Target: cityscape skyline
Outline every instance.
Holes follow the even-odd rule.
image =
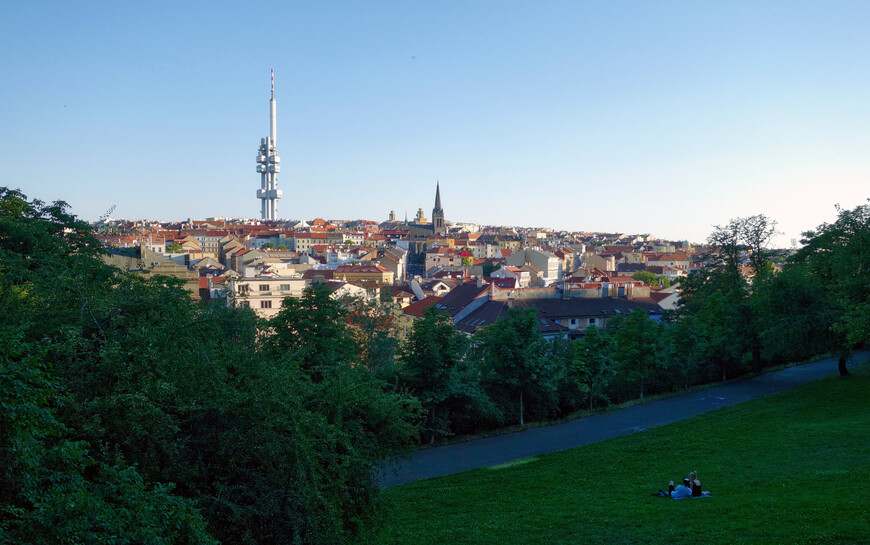
[[[861,2],[738,2],[720,6],[679,2],[621,5],[559,2],[537,5],[479,2],[421,6],[386,1],[360,5],[287,3],[273,7],[269,47],[263,44],[261,13],[232,3],[139,6],[96,3],[80,6],[37,2],[5,6],[0,30],[7,39],[2,65],[8,81],[0,90],[0,159],[4,165],[3,183],[42,200],[64,199],[81,218],[94,221],[114,205],[117,218],[165,220],[220,216],[257,218],[251,142],[265,133],[265,71],[276,68],[276,97],[282,101],[282,157],[280,218],[385,219],[391,209],[400,218],[431,206],[431,186],[441,181],[448,221],[580,231],[648,233],[667,239],[702,242],[715,226],[735,217],[764,213],[779,223],[781,246],[836,215],[834,204],[849,208],[865,202],[870,172],[866,58],[870,40],[862,28],[870,7]]]

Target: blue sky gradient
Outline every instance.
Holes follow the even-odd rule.
[[[870,198],[870,32],[870,1],[563,2],[182,2],[5,2],[0,9],[0,126],[0,185],[19,187],[32,198],[67,200],[76,214],[92,221],[116,204],[115,217],[164,220],[213,216],[259,217],[255,149],[268,131],[269,68],[275,67],[279,149],[282,158],[280,217],[385,220],[390,210],[412,217],[420,206],[430,215],[438,178],[447,220],[577,230],[644,232],[667,238],[703,241],[715,224],[761,212],[780,222],[780,246],[835,215],[834,203],[852,208]]]

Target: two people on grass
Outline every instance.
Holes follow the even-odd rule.
[[[681,484],[675,486],[673,481],[669,482],[668,490],[666,493],[660,490],[658,495],[667,495],[674,499],[680,499],[692,497],[691,480],[686,476]]]
[[[675,486],[673,481],[670,481],[667,492],[659,490],[659,496],[668,496],[674,499],[679,499],[691,497],[700,497],[704,495],[701,488],[701,484],[697,477],[696,472],[692,471],[689,476],[684,478],[681,484]]]

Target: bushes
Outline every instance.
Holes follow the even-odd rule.
[[[340,321],[342,309],[317,291],[310,292],[281,323],[263,324],[249,310],[195,305],[175,280],[157,277],[149,281],[110,268],[99,259],[101,251],[88,226],[66,213],[64,205],[29,201],[19,192],[0,188],[0,311],[4,316],[0,350],[0,386],[3,480],[0,490],[0,537],[19,543],[117,542],[122,543],[211,543],[215,538],[228,543],[351,543],[377,518],[379,499],[375,468],[416,440],[419,405],[415,399],[392,392],[362,366],[354,366],[351,345],[340,325],[295,335],[318,310],[338,319],[317,323],[326,326]]]

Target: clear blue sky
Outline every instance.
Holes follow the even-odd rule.
[[[281,164],[279,216],[287,218],[363,218],[383,221],[391,210],[412,216],[421,206],[429,217],[438,178],[447,220],[579,230],[646,232],[662,237],[700,241],[729,218],[764,213],[780,222],[782,244],[835,215],[834,203],[854,208],[870,194],[870,1],[737,1],[335,2],[27,2],[0,4],[0,185],[19,187],[32,198],[67,200],[79,216],[92,221],[116,204],[115,217],[164,220],[213,216],[259,217],[255,151],[268,130],[269,68],[275,67]]]

